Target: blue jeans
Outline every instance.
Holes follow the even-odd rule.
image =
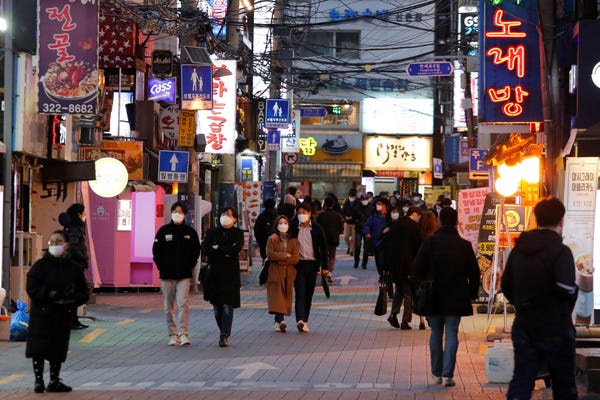
[[[553,398],[563,400],[574,400],[578,398],[575,376],[575,360],[576,348],[575,331],[573,326],[557,326],[528,320],[523,317],[517,317],[513,323],[511,333],[514,349],[514,359],[515,363],[513,375],[507,394],[507,400],[529,400],[535,385],[536,378],[544,362],[547,362],[552,384]]]
[[[429,324],[432,329],[429,342],[431,359],[431,371],[433,375],[453,378],[456,361],[456,355],[458,347],[458,330],[461,318],[460,316],[444,315],[433,315],[429,317]],[[442,344],[444,333],[445,329],[445,343]]]
[[[215,318],[218,327],[220,331],[220,335],[230,337],[233,319],[233,314],[234,310],[233,306],[225,304],[220,305],[214,304],[213,306]]]
[[[302,260],[296,265],[297,273],[294,283],[295,299],[295,310],[296,322],[303,321],[308,323],[316,282],[316,271],[317,265],[316,261],[306,261]]]

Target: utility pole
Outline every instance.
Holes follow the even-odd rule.
[[[3,139],[5,146],[3,169],[3,217],[2,240],[2,287],[6,289],[7,293],[6,299],[10,305],[10,275],[11,235],[11,228],[14,228],[13,223],[11,193],[12,195],[12,151],[13,111],[13,58],[14,60],[13,45],[14,20],[13,15],[13,0],[6,0],[4,17],[8,24],[8,28],[4,35],[4,93],[3,116]]]

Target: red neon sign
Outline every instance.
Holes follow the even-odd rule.
[[[500,103],[505,102],[502,107],[502,112],[509,117],[517,117],[523,113],[523,108],[522,104],[529,93],[520,85],[513,87],[507,85],[501,88],[489,88],[487,92],[492,103]],[[508,46],[504,49],[498,46],[487,49],[486,56],[493,57],[493,64],[499,66],[505,63],[507,69],[516,73],[517,77],[521,78],[525,77],[526,73],[525,63],[526,59],[526,49],[524,45],[520,44],[515,46]],[[526,38],[526,32],[512,31],[522,25],[522,21],[516,20],[504,20],[504,10],[498,9],[494,12],[493,25],[501,29],[498,31],[486,32],[484,37],[493,38]]]

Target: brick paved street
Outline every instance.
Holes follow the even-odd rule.
[[[464,318],[461,325],[455,387],[446,388],[431,381],[427,343],[430,330],[418,330],[418,318],[413,319],[411,331],[393,329],[383,317],[375,316],[372,310],[376,299],[377,277],[372,260],[367,270],[355,269],[349,256],[339,255],[331,298],[327,300],[319,287],[309,323],[311,334],[299,334],[295,328],[293,316],[286,318],[293,329],[284,334],[274,331],[272,316],[267,314],[264,288],[257,285],[259,267],[243,277],[242,308],[236,309],[230,348],[217,347],[218,333],[210,305],[197,293],[192,294],[190,337],[193,345],[186,347],[169,347],[160,293],[99,293],[96,304],[88,306],[88,315],[95,317],[86,331],[73,331],[69,356],[62,372],[63,381],[75,388],[71,394],[33,394],[33,375],[30,360],[24,358],[24,343],[0,342],[0,399],[25,399],[52,396],[63,399],[207,399],[377,399],[504,399],[507,384],[488,384],[484,368],[486,314]],[[537,390],[534,399],[551,399],[550,390]],[[492,326],[500,329],[503,323],[501,315],[493,315]]]

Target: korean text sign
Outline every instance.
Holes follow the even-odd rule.
[[[481,8],[485,16],[481,37],[483,46],[480,54],[483,71],[480,88],[480,99],[481,103],[479,119],[486,122],[531,122],[543,120],[542,111],[540,72],[540,58],[538,25],[538,10],[537,1],[523,0],[480,0]]]
[[[98,27],[99,1],[81,0],[62,1],[52,0],[39,0],[39,64],[38,75],[39,81],[38,112],[50,114],[95,114],[97,109],[98,77]]]

